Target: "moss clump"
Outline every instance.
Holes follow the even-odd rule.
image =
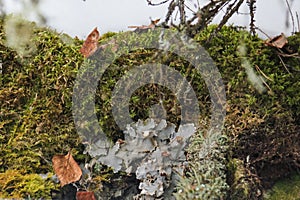
[[[228,164],[228,169],[231,174],[232,172],[232,178],[235,180],[232,180],[232,187],[234,192],[231,194],[231,198],[234,199],[249,199],[249,191],[250,189],[249,184],[246,180],[245,174],[246,175],[245,169],[243,166],[243,161],[236,159],[232,159]]]
[[[281,199],[290,200],[295,200],[300,199],[300,175],[298,174],[294,174],[289,177],[276,182],[276,183],[268,193],[268,194],[265,195],[265,199],[268,200],[283,200]]]
[[[189,81],[191,81],[192,88],[197,92],[197,97],[200,102],[199,106],[204,116],[209,113],[209,106],[208,90],[205,86],[204,80],[199,72],[187,61],[183,59],[171,52],[165,52],[155,49],[136,49],[127,53],[124,55],[119,56],[112,54],[112,56],[116,56],[114,62],[105,70],[99,83],[100,86],[96,94],[96,104],[97,116],[105,133],[107,133],[114,141],[123,136],[112,115],[112,108],[111,104],[112,92],[115,88],[116,83],[132,69],[137,66],[140,66],[146,64],[161,64],[173,68],[179,72]],[[167,113],[167,120],[174,124],[179,125],[181,119],[180,106],[176,96],[169,89],[158,84],[147,84],[137,89],[133,94],[131,95],[129,108],[130,116],[135,122],[139,119],[145,119],[149,118],[149,112],[152,106],[162,102],[163,105]],[[132,33],[116,35],[113,39],[119,41],[122,45],[124,43],[130,47],[135,46],[137,40],[139,44],[146,44],[157,43],[152,38],[158,38],[157,31],[153,36],[151,30],[146,34],[136,34]],[[97,62],[101,63],[102,52],[98,51],[94,57]],[[137,77],[131,81],[131,85],[135,85],[134,80],[139,80],[140,77]],[[122,105],[118,105],[118,109],[123,109]]]
[[[190,165],[187,173],[187,177],[182,178],[178,184],[177,191],[175,195],[177,199],[183,199],[187,200],[192,199],[225,199],[229,190],[229,186],[226,181],[226,162],[226,156],[228,149],[228,138],[220,133],[211,133],[211,135],[206,135],[206,137],[203,136],[204,133],[198,132],[193,138],[190,146],[188,150],[189,154],[188,154]]]
[[[20,57],[18,53],[4,46],[5,42],[5,37],[1,37],[1,60],[3,60],[1,79],[1,88],[0,92],[1,106],[1,113],[0,118],[2,123],[0,131],[1,135],[1,155],[0,162],[2,167],[1,171],[8,169],[22,169],[26,168],[26,172],[44,172],[50,169],[44,161],[50,161],[52,155],[66,151],[70,148],[75,148],[79,146],[79,141],[75,131],[70,110],[71,104],[72,85],[77,71],[83,59],[78,52],[81,43],[75,40],[72,45],[63,43],[59,34],[46,29],[36,27],[34,30],[34,36],[30,40],[38,50],[28,58]],[[0,35],[5,35],[2,28]]]
[[[36,174],[25,174],[20,173],[20,170],[6,170],[5,173],[0,173],[0,197],[3,198],[32,198],[36,199],[41,198],[50,198],[50,193],[51,189],[55,189],[55,185],[50,181],[50,177],[47,179],[43,179],[40,175]]]
[[[291,138],[299,138],[299,101],[298,99],[300,92],[299,82],[300,74],[295,71],[288,73],[283,65],[278,58],[276,49],[271,48],[264,45],[264,41],[255,36],[251,36],[247,31],[239,30],[234,27],[224,27],[213,37],[209,43],[205,43],[217,26],[211,26],[194,37],[203,45],[215,61],[222,75],[223,80],[226,84],[227,106],[227,113],[225,125],[225,134],[230,137],[231,144],[228,153],[230,164],[226,166],[232,169],[233,177],[228,183],[232,186],[229,197],[258,199],[262,197],[262,187],[269,187],[270,184],[279,177],[288,174],[294,168],[298,168],[294,163],[295,159],[299,162],[300,158],[297,152],[299,152],[300,141]],[[251,81],[250,75],[248,67],[253,69],[257,77],[264,80],[263,86],[265,91],[259,91],[256,84]],[[299,52],[299,34],[288,38],[291,52]],[[241,172],[244,176],[244,184],[237,184],[236,181],[240,179]],[[291,59],[285,58],[286,63],[292,62],[294,58]],[[242,163],[235,165],[237,159]],[[240,50],[244,48],[245,53]],[[299,63],[293,66],[298,67]],[[245,62],[249,64],[245,67]]]
[[[11,173],[12,179],[17,176],[15,180],[9,182],[8,188],[3,188],[3,195],[9,195],[10,188],[16,188],[13,193],[13,196],[26,197],[26,190],[30,191],[31,198],[37,198],[49,192],[49,187],[35,174],[44,173],[52,172],[51,159],[53,155],[67,152],[70,148],[74,148],[75,156],[83,149],[73,124],[71,110],[71,105],[72,85],[79,67],[84,58],[78,52],[82,41],[72,39],[72,43],[64,43],[60,34],[45,28],[40,28],[31,23],[32,31],[32,36],[24,43],[30,43],[36,50],[25,56],[18,51],[18,49],[13,49],[6,46],[8,37],[3,26],[4,22],[1,18],[0,25],[0,60],[2,64],[2,70],[0,76],[0,102],[1,106],[0,115],[0,172],[4,181],[5,176],[11,176],[6,173]],[[28,22],[20,20],[19,23],[27,27]],[[5,26],[15,26],[6,22]],[[22,26],[17,26],[13,28],[24,27]],[[34,192],[33,190],[39,190],[39,192]],[[36,183],[36,187],[31,185]],[[32,190],[28,187],[32,186]]]
[[[227,165],[234,176],[228,183],[233,189],[231,194],[243,194],[257,198],[257,190],[262,179],[265,186],[279,177],[286,174],[293,168],[299,169],[295,164],[299,161],[300,141],[293,138],[300,138],[299,131],[300,97],[299,73],[295,71],[287,72],[276,55],[276,50],[265,46],[262,40],[234,27],[224,27],[214,36],[210,42],[206,43],[216,26],[211,26],[195,36],[195,39],[205,47],[215,61],[221,73],[226,87],[227,103],[227,113],[224,132],[220,133],[220,138],[226,135],[231,144],[219,142],[215,148],[216,152],[222,152],[222,159],[218,160],[216,155],[206,163],[218,163],[214,176],[225,175]],[[70,148],[74,149],[73,155],[79,161],[85,157],[82,153],[83,147],[75,129],[71,110],[72,102],[72,92],[77,73],[84,60],[79,52],[82,42],[44,28],[39,28],[32,24],[25,27],[33,27],[29,43],[33,50],[28,54],[20,54],[18,49],[7,47],[7,37],[1,19],[0,26],[0,59],[2,66],[0,77],[0,102],[1,106],[0,115],[0,174],[12,173],[19,178],[12,182],[9,187],[18,188],[28,188],[23,185],[19,187],[19,183],[30,184],[30,181],[22,181],[24,177],[30,176],[30,180],[39,180],[36,174],[52,172],[51,159],[53,155],[66,153]],[[138,49],[116,59],[104,73],[96,93],[96,107],[99,123],[112,140],[122,137],[122,133],[115,122],[111,113],[111,94],[115,85],[119,79],[135,66],[147,63],[160,63],[171,67],[178,71],[190,81],[199,101],[199,105],[201,112],[201,124],[205,125],[209,121],[210,107],[209,94],[202,77],[190,63],[171,53],[164,53],[151,49]],[[161,100],[167,111],[167,120],[178,125],[180,121],[180,106],[171,91],[166,88],[153,84],[149,84],[137,90],[131,98],[130,115],[135,120],[148,118],[148,112],[150,108]],[[195,187],[195,180],[202,176],[199,165],[194,165],[195,171],[190,173],[188,179],[182,179],[187,183],[185,188],[193,188],[185,193],[187,197],[201,187]],[[239,187],[235,192],[236,182],[244,173],[255,174],[259,177],[251,182],[251,189],[242,191]],[[197,158],[201,143],[210,137],[204,133],[202,138],[195,138],[196,144],[188,151],[196,163],[201,161]],[[257,91],[257,85],[249,77],[249,66],[258,78],[263,77],[263,90]],[[289,38],[289,44],[292,51],[299,53],[299,34]],[[296,69],[300,68],[296,58],[285,57],[284,61]],[[219,182],[215,179],[224,196],[226,189],[223,179]],[[130,44],[134,44],[137,38],[133,36],[125,39]],[[53,186],[46,185],[47,188],[39,188],[40,192],[44,194]],[[11,190],[4,188],[2,196],[8,196]],[[25,193],[19,193],[15,190],[14,196],[27,197]],[[107,33],[101,40],[108,39],[115,33]],[[148,43],[149,37],[140,39]],[[226,155],[231,164],[226,165]],[[23,45],[26,51],[28,40]],[[39,198],[39,192],[37,196],[33,194],[32,198]],[[8,180],[3,176],[4,184]]]
[[[262,188],[258,185],[260,181],[256,179],[258,178],[253,174],[244,166],[244,162],[241,160],[235,158],[231,160],[230,160],[227,165],[228,173],[227,172],[229,182],[231,183],[230,195],[230,199],[235,200],[241,200],[256,199],[256,198],[261,196],[262,192]]]

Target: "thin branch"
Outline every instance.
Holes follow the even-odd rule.
[[[197,15],[195,15],[193,20],[198,19],[198,21],[193,28],[195,30],[201,30],[205,28],[213,19],[218,13],[223,6],[229,2],[225,0],[222,1],[215,2],[211,2],[198,11]],[[192,21],[189,22],[192,23]]]
[[[200,9],[200,5],[199,0],[197,0],[197,5],[199,10]]]
[[[224,12],[223,17],[220,23],[216,32],[224,25],[226,24],[228,20],[232,17],[233,14],[238,12],[238,10],[241,5],[245,0],[213,0],[207,2],[205,6],[200,6],[200,0],[196,0],[194,5],[198,7],[196,11],[185,4],[186,0],[156,0],[159,2],[154,4],[153,0],[146,0],[149,5],[161,5],[167,3],[169,4],[166,16],[164,21],[161,25],[168,27],[170,23],[172,27],[172,19],[179,19],[179,26],[174,26],[180,29],[184,28],[191,37],[196,34],[200,31],[207,27],[220,12],[220,10]],[[248,0],[252,2],[251,7],[252,13],[254,13],[255,7],[256,0]],[[193,16],[186,16],[186,9],[192,12]],[[254,24],[254,14],[252,16],[252,24]],[[225,11],[223,10],[226,6],[227,10]],[[254,27],[253,30],[254,33]]]
[[[180,14],[180,24],[183,25],[186,23],[186,19],[185,8],[185,0],[179,0],[178,3],[179,10]]]
[[[288,9],[290,15],[292,20],[292,31],[294,34],[295,30],[295,26],[294,17],[292,13],[290,5],[288,1],[289,0],[286,0],[286,2]],[[288,25],[288,20],[287,23]]]
[[[255,66],[258,72],[260,72],[264,77],[272,82],[274,82],[274,80],[273,80],[266,75],[259,67],[260,66],[256,65]]]
[[[167,14],[165,19],[165,23],[167,24],[171,17],[176,7],[175,0],[172,0],[169,5]]]
[[[157,3],[152,3],[152,1],[151,0],[147,0],[148,5],[153,6],[158,6],[166,3],[170,0],[165,0],[161,2]]]
[[[250,15],[250,13],[246,12],[237,12],[238,15]]]
[[[296,12],[296,16],[298,28],[298,32],[300,33],[300,23],[299,19],[298,12]]]
[[[283,60],[280,55],[277,55],[280,60],[280,61],[288,73],[291,74]]]
[[[265,35],[268,39],[272,39],[271,38],[268,34],[258,27],[255,27],[255,28]]]
[[[214,32],[212,35],[211,33],[211,35],[207,41],[207,42],[211,42],[210,41],[215,34],[223,27],[232,16],[235,12],[236,13],[242,4],[244,0],[239,0],[237,3],[237,0],[236,1],[228,6],[226,13],[223,17],[217,28]]]
[[[197,13],[195,11],[190,8],[190,7],[185,4],[185,7],[189,10],[194,14]]]
[[[255,34],[255,21],[254,17],[255,15],[256,5],[255,7],[256,0],[248,0],[247,3],[249,7],[250,13],[250,31],[254,36]]]
[[[218,29],[222,28],[222,26],[224,26],[232,15],[237,12],[243,2],[243,0],[238,0],[240,1],[236,4],[237,1],[236,1],[230,5],[229,6],[225,15],[222,19],[218,27]]]

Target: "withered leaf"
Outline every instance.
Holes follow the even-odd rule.
[[[155,28],[156,24],[161,20],[159,19],[155,19],[157,20],[151,20],[151,23],[148,25],[134,26],[128,26],[128,28],[136,28],[138,30],[148,29],[152,29]]]
[[[53,156],[52,160],[53,166],[54,171],[58,178],[62,187],[67,184],[78,181],[80,178],[82,174],[82,173],[81,169],[72,156],[70,152],[66,155],[57,155]]]
[[[157,19],[155,20],[151,20],[151,24],[152,24],[156,25],[160,20],[161,19]]]
[[[98,41],[100,37],[100,34],[96,27],[88,36],[80,50],[81,54],[86,58],[92,55],[97,50],[98,46]]]
[[[278,48],[280,48],[280,49],[284,47],[288,42],[287,38],[286,37],[282,32],[281,35],[271,38],[265,41],[265,43],[266,45]]]
[[[76,194],[76,200],[96,200],[95,195],[94,197],[94,192],[88,191],[78,191]]]

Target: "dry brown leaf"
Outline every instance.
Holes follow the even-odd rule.
[[[78,191],[76,194],[76,200],[96,200],[95,195],[94,197],[94,192],[88,191]]]
[[[160,20],[161,19],[157,19],[155,20],[151,20],[151,24],[152,24],[156,25]]]
[[[138,30],[147,29],[151,29],[155,28],[156,24],[161,20],[159,19],[155,19],[157,20],[151,20],[151,23],[149,25],[135,26],[128,26],[128,28],[136,28]]]
[[[274,46],[272,47],[280,48],[280,49],[284,47],[288,42],[287,38],[286,37],[282,32],[281,35],[274,37],[265,41],[265,44],[269,46]]]
[[[96,27],[88,36],[80,50],[80,51],[83,55],[83,56],[87,58],[88,57],[92,55],[97,50],[98,46],[98,41],[100,37],[100,34]]]
[[[82,174],[82,173],[81,169],[72,156],[70,152],[66,155],[56,155],[52,157],[53,168],[60,182],[61,186],[62,187],[67,184],[78,181],[80,178]]]

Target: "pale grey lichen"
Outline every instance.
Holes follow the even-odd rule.
[[[125,139],[124,141],[118,141],[110,148],[96,150],[95,148],[85,150],[91,155],[95,156],[99,162],[113,168],[114,172],[123,171],[136,174],[136,178],[140,181],[139,189],[141,189],[141,193],[135,196],[136,199],[145,199],[158,198],[162,197],[166,194],[170,194],[170,192],[166,192],[170,186],[175,184],[176,174],[183,174],[186,163],[185,148],[187,145],[190,137],[195,133],[196,129],[193,124],[186,124],[180,126],[177,132],[175,131],[176,127],[174,124],[168,123],[164,119],[157,122],[153,119],[149,119],[144,121],[139,120],[138,122],[127,125],[124,135]],[[98,147],[101,143],[101,140],[97,145]]]

